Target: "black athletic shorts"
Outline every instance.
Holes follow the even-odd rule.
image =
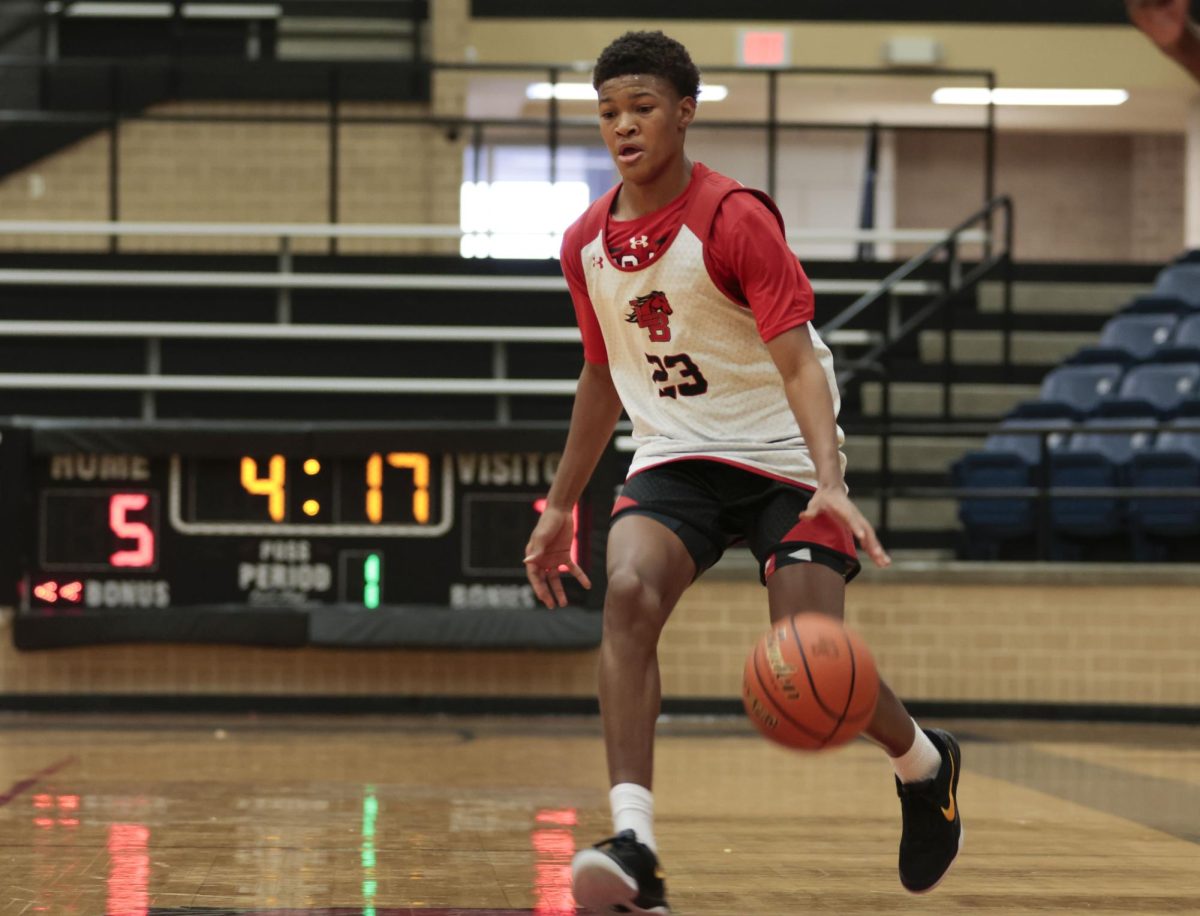
[[[627,479],[613,508],[612,521],[631,513],[654,518],[677,534],[695,561],[698,575],[716,563],[728,547],[744,540],[760,564],[760,579],[764,584],[778,567],[809,561],[832,568],[848,582],[860,571],[852,534],[841,521],[823,513],[814,519],[799,519],[810,499],[812,491],[796,484],[713,459],[684,459],[656,465]]]

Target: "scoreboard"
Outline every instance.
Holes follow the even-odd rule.
[[[191,641],[289,645],[375,645],[578,648],[599,644],[606,524],[626,461],[610,446],[575,512],[574,556],[594,582],[590,592],[566,578],[570,607],[551,611],[538,604],[525,578],[521,552],[543,508],[567,432],[562,425],[313,424],[30,420],[14,419],[0,425],[0,505],[8,522],[0,536],[0,580],[9,583],[17,646],[31,648],[119,641]]]

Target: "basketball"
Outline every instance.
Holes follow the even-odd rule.
[[[759,731],[769,739],[788,748],[814,750],[842,745],[856,737],[872,718],[878,697],[879,683],[875,662],[864,642],[832,617],[806,612],[779,622],[759,639],[745,662],[743,684],[743,702],[747,715]]]

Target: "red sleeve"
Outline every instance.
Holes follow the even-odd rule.
[[[789,248],[776,216],[751,193],[731,193],[722,202],[713,221],[707,259],[712,279],[730,298],[749,307],[754,315],[761,338],[767,342],[782,333],[812,320],[814,316],[814,294],[810,283],[796,256]]]
[[[574,233],[569,231],[564,236],[560,255],[561,267],[570,292],[583,342],[585,360],[591,363],[606,364],[608,360],[606,347],[584,277],[580,245]]]

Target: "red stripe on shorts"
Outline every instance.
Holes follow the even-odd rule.
[[[638,505],[638,501],[626,496],[620,496],[615,503],[612,512],[613,517],[620,512]]]
[[[853,534],[845,524],[828,513],[823,513],[813,518],[801,518],[780,541],[787,542],[801,542],[819,545],[851,557],[857,557]]]

